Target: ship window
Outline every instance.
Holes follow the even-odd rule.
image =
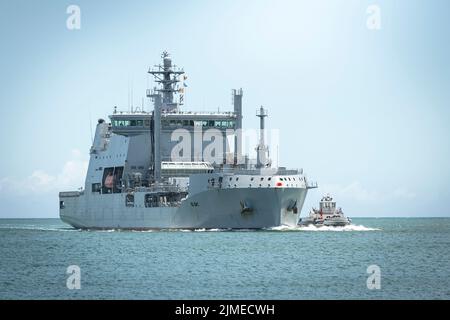
[[[136,126],[137,125],[136,122],[138,121],[134,120],[130,120],[130,126]]]
[[[134,195],[132,194],[127,194],[126,197],[126,206],[129,207],[134,207]]]
[[[95,193],[99,193],[101,190],[101,183],[93,183],[92,186],[92,192]]]
[[[254,177],[253,177],[249,180],[253,181],[254,179]]]
[[[60,201],[60,209],[64,209],[65,208],[65,204],[64,201]]]
[[[150,120],[145,120],[144,122],[144,126],[147,127],[151,126],[150,125]]]
[[[143,125],[143,120],[136,120],[136,126],[138,126],[142,127]]]
[[[269,176],[268,181],[271,181],[271,177],[270,178]]]
[[[263,181],[264,179],[264,177],[260,177],[262,178],[259,180]]]

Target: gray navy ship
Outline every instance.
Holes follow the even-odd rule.
[[[202,228],[239,229],[267,228],[285,225],[296,227],[308,190],[318,185],[308,181],[302,170],[281,167],[273,168],[264,136],[265,122],[268,113],[262,106],[255,114],[260,118],[259,139],[256,147],[257,161],[241,155],[242,143],[242,89],[232,91],[233,110],[212,112],[182,111],[185,72],[173,64],[169,54],[165,51],[162,55],[162,63],[151,68],[148,73],[153,76],[156,84],[155,89],[147,89],[146,96],[153,102],[154,110],[150,112],[135,109],[122,112],[115,107],[109,122],[99,118],[96,127],[84,189],[59,193],[60,218],[67,224],[79,229],[198,229]],[[221,135],[224,139],[217,139],[217,135]],[[212,152],[212,143],[216,147]]]

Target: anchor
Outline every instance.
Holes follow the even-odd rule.
[[[293,201],[292,199],[291,202],[289,206],[287,207],[287,211],[293,211],[294,214],[297,214],[298,212],[297,204],[297,200]]]
[[[249,213],[253,212],[253,208],[251,206],[248,202],[248,201],[244,201],[246,200],[240,202],[241,207],[241,211],[242,215],[244,213]]]

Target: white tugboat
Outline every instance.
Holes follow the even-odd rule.
[[[346,217],[345,216],[341,208],[336,208],[336,201],[333,201],[333,198],[328,194],[321,199],[320,204],[320,208],[319,210],[312,208],[308,216],[308,217],[300,219],[298,224],[302,226],[313,225],[320,227],[321,226],[345,226],[351,224],[351,219]]]

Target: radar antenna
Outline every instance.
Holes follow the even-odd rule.
[[[169,53],[165,50],[161,55],[163,62],[162,64],[156,65],[152,68],[149,69],[148,73],[154,76],[155,80],[159,85],[159,88],[154,89],[156,92],[162,95],[162,103],[161,105],[162,111],[172,112],[174,111],[178,111],[178,105],[181,105],[183,100],[182,96],[180,96],[180,102],[178,103],[174,101],[174,94],[177,94],[181,92],[178,85],[178,83],[181,81],[179,77],[185,73],[183,69],[176,66],[172,64],[172,60]]]

